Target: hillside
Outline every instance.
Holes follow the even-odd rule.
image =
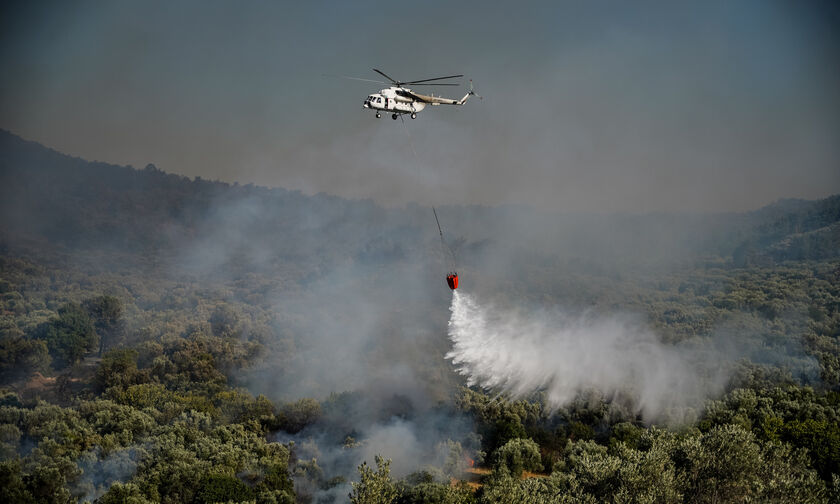
[[[151,165],[141,170],[70,157],[0,131],[0,205],[3,240],[10,246],[21,240],[43,240],[56,249],[124,252],[137,261],[161,261],[199,248],[212,250],[200,257],[212,271],[220,265],[259,269],[283,262],[313,268],[316,256],[324,266],[350,260],[360,264],[408,258],[417,263],[434,254],[434,226],[429,223],[429,209],[415,205],[387,210],[368,201],[351,201],[325,195],[308,196],[284,189],[234,185],[164,173]],[[473,254],[464,254],[465,261],[478,260],[496,248],[559,258],[594,261],[603,265],[645,263],[656,267],[671,260],[715,256],[742,265],[748,256],[773,261],[832,258],[838,255],[836,223],[840,221],[840,195],[818,201],[784,200],[747,214],[610,216],[553,214],[516,207],[445,207],[441,209],[449,237],[459,237]],[[192,266],[200,270],[205,265],[191,257]]]
[[[601,391],[594,385],[559,406],[549,398],[554,382],[516,395],[506,388],[469,387],[447,354],[453,348],[449,311],[455,306],[443,278],[447,267],[430,209],[412,204],[396,209],[329,196],[187,178],[149,167],[137,169],[73,158],[0,131],[0,500],[15,502],[217,502],[345,502],[353,481],[394,494],[394,502],[556,502],[605,501],[615,495],[638,495],[660,502],[767,501],[827,502],[840,496],[840,195],[817,201],[784,200],[749,213],[704,215],[566,215],[519,207],[446,206],[438,209],[447,238],[456,250],[463,291],[492,313],[524,318],[523,333],[561,312],[632,327],[646,335],[643,355],[679,355],[715,365],[698,378],[703,400],[675,403],[651,416],[638,404],[644,390]],[[481,488],[454,485],[474,459],[482,468]],[[607,368],[623,365],[621,350],[601,357]],[[665,369],[655,388],[680,390]],[[573,375],[597,386],[599,380],[580,368]],[[538,472],[547,477],[518,479],[522,472]]]

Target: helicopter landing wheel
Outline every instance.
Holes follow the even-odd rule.
[[[375,115],[376,118],[381,118],[381,115],[378,111]]]
[[[410,119],[416,119],[417,115],[416,113],[411,113],[410,117],[412,118]]]
[[[394,113],[396,114],[392,114],[392,119],[395,120],[398,118],[398,114]]]

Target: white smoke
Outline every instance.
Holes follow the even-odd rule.
[[[685,407],[699,405],[709,394],[719,391],[726,373],[713,372],[711,381],[701,377],[720,365],[719,356],[660,343],[650,330],[626,317],[617,316],[605,317],[586,313],[573,315],[557,310],[541,310],[529,313],[518,310],[502,310],[482,306],[470,295],[454,290],[448,332],[454,347],[446,356],[468,380],[468,384],[506,392],[516,398],[544,389],[550,406],[558,408],[569,403],[582,392],[596,390],[609,399],[620,396],[647,419],[674,418],[675,413],[683,416]]]

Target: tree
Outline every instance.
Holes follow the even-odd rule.
[[[239,323],[239,317],[236,311],[227,304],[220,304],[213,312],[209,320],[213,334],[218,337],[227,337],[238,338],[241,332],[237,330]]]
[[[148,500],[142,493],[140,489],[133,483],[129,483],[123,484],[119,482],[115,482],[104,495],[97,500],[97,504],[151,504],[152,501]]]
[[[475,499],[469,487],[465,484],[457,486],[453,486],[448,483],[422,482],[410,488],[406,488],[400,496],[398,500],[399,504],[466,504],[475,502]]]
[[[445,458],[442,470],[443,474],[448,477],[460,477],[466,468],[466,462],[464,452],[461,443],[447,439],[445,442],[439,444],[437,448],[439,453],[443,454]]]
[[[537,471],[542,470],[541,459],[539,447],[533,440],[529,439],[516,438],[509,441],[495,452],[495,464],[494,469],[498,472],[506,472],[516,478],[521,477],[523,471]]]
[[[194,502],[204,504],[208,504],[220,502],[249,500],[255,497],[254,492],[250,487],[234,476],[221,474],[207,474],[202,477],[199,483],[200,488],[194,498]]]
[[[26,338],[18,328],[0,329],[0,379],[11,380],[27,375],[35,371],[44,371],[49,367],[50,358],[47,346],[43,340]]]
[[[795,445],[807,448],[815,468],[826,481],[830,482],[833,474],[840,474],[840,427],[836,423],[823,420],[819,421],[811,418],[800,421],[792,421],[784,426],[784,438]]]
[[[121,349],[123,350],[112,350],[106,354],[96,372],[95,379],[99,389],[103,391],[112,386],[120,386],[124,388],[135,383],[134,379],[137,372],[137,351],[133,350]]]
[[[280,428],[292,434],[299,432],[308,425],[316,422],[322,415],[322,410],[320,404],[317,400],[310,398],[303,398],[293,403],[289,403],[283,406],[281,410],[281,415]]]
[[[23,477],[19,461],[15,460],[7,460],[0,463],[0,501],[5,502],[12,502],[24,504],[35,503],[35,499],[27,489]]]
[[[379,455],[376,455],[375,460],[377,467],[376,472],[364,462],[358,468],[360,475],[360,482],[351,482],[352,491],[349,495],[352,504],[389,504],[395,501],[397,494],[396,488],[390,477],[390,459],[386,460]]]
[[[44,329],[44,336],[51,354],[58,360],[64,364],[72,364],[80,360],[83,355],[94,346],[96,336],[93,323],[87,312],[79,304],[70,302],[61,307],[58,312],[58,317],[47,323]]]
[[[123,305],[120,299],[109,295],[104,295],[85,301],[84,305],[94,322],[96,332],[99,337],[99,348],[98,355],[101,357],[106,347],[112,345],[117,340],[124,330],[124,324],[122,319]]]
[[[519,504],[523,503],[534,504],[595,504],[602,501],[597,500],[590,495],[580,492],[573,478],[570,483],[558,480],[560,484],[556,484],[554,475],[550,479],[540,478],[531,478],[523,480],[515,479],[507,475],[500,475],[499,477],[493,478],[481,489],[479,502],[489,504]]]

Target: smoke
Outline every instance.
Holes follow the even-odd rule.
[[[404,478],[426,473],[437,481],[448,482],[450,476],[459,476],[462,468],[458,463],[464,463],[467,456],[474,457],[480,443],[472,430],[472,420],[450,411],[430,409],[408,418],[393,417],[376,422],[363,423],[360,418],[353,418],[352,437],[336,438],[336,425],[323,424],[309,428],[296,435],[278,434],[274,440],[291,446],[294,460],[291,470],[296,492],[299,496],[312,496],[312,502],[344,502],[351,489],[350,482],[359,480],[357,468],[364,462],[375,468],[375,458],[378,454],[390,462],[391,477]]]
[[[126,482],[135,474],[138,461],[145,452],[141,447],[133,446],[117,450],[104,457],[99,452],[86,452],[77,463],[82,471],[81,479],[75,484],[74,494],[84,496],[78,500],[82,502],[93,501],[105,494],[112,484],[116,482]]]
[[[628,316],[603,316],[590,313],[567,313],[558,309],[529,312],[483,306],[473,296],[453,290],[449,335],[454,347],[446,355],[470,384],[506,392],[517,398],[544,389],[550,406],[558,408],[568,404],[581,392],[596,390],[608,398],[626,400],[634,411],[649,420],[674,419],[674,413],[700,404],[702,400],[720,390],[729,373],[721,372],[723,358],[715,353],[660,343],[652,332]]]

